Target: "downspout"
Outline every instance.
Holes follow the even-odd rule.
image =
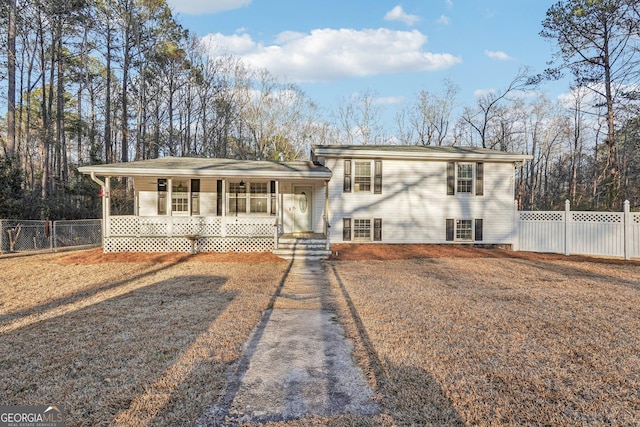
[[[101,233],[103,241],[104,246],[104,241],[106,229],[106,217],[107,219],[106,210],[106,204],[108,201],[106,197],[107,192],[106,183],[100,180],[96,177],[95,172],[90,172],[90,178],[101,187],[102,201],[102,214],[101,229]]]

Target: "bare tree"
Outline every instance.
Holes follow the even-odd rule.
[[[465,107],[461,118],[478,136],[481,147],[486,148],[495,148],[500,142],[500,140],[491,140],[489,131],[491,127],[496,121],[500,121],[502,111],[503,103],[507,101],[512,101],[515,94],[532,88],[534,82],[531,80],[529,68],[521,68],[515,77],[509,84],[506,89],[499,91],[491,91],[479,97],[474,108]]]
[[[556,41],[558,48],[556,56],[559,60],[560,64],[546,74],[557,75],[564,69],[570,70],[574,75],[577,85],[587,87],[599,96],[606,107],[607,134],[605,141],[608,151],[605,167],[609,182],[609,201],[614,204],[620,185],[619,169],[616,151],[616,104],[625,91],[625,86],[635,81],[637,62],[636,57],[640,43],[638,36],[640,25],[636,8],[637,0],[561,0],[549,9],[543,24],[542,36]]]

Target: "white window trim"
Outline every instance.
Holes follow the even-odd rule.
[[[454,178],[455,176],[454,187],[454,194],[464,196],[471,196],[475,195],[476,171],[476,167],[475,163],[469,162],[455,162],[455,173]],[[471,165],[471,171],[472,171],[470,179],[471,181],[471,187],[469,192],[464,192],[458,191],[459,173],[459,165]],[[468,177],[464,179],[469,179]]]
[[[171,178],[171,188],[169,204],[169,208],[171,216],[190,216],[191,210],[191,196],[190,179],[179,179]],[[179,181],[186,181],[186,189],[184,197],[180,198],[186,198],[187,203],[185,211],[174,211],[173,207],[174,205],[174,200],[176,197],[173,189],[174,183]]]
[[[371,194],[374,192],[375,180],[375,161],[368,159],[352,159],[352,175],[351,173],[352,181],[353,193],[358,193]],[[356,177],[357,179],[356,170],[356,163],[369,163],[369,190],[360,190],[356,189]]]
[[[474,241],[475,229],[474,219],[464,218],[460,219],[454,219],[454,241],[463,242],[472,242]],[[470,237],[468,238],[459,238],[458,235],[458,222],[460,222],[461,221],[469,221],[470,223],[470,227],[469,229],[470,233]]]
[[[373,241],[374,219],[370,218],[352,218],[352,224],[351,229],[352,237],[352,241],[356,242],[360,241],[361,242],[366,242]],[[369,221],[369,233],[368,237],[356,236],[356,221]]]
[[[244,198],[245,202],[245,212],[237,212],[237,216],[257,216],[261,217],[272,216],[271,211],[271,204],[276,202],[275,198],[271,197],[270,188],[270,180],[253,180],[251,181],[242,179],[245,184],[245,193],[238,193],[238,199]],[[266,189],[267,191],[262,198],[266,201],[266,212],[251,212],[251,183],[256,184],[266,184]],[[235,203],[236,193],[230,190],[231,184],[239,183],[240,180],[228,181],[227,179],[225,188],[226,208],[226,216],[236,216],[236,213],[230,208],[235,208]]]

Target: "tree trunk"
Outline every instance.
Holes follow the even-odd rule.
[[[16,32],[16,0],[9,0],[9,7],[8,40],[8,78],[7,107],[7,141],[6,150],[8,155],[13,156],[15,153],[16,144],[15,129],[15,91],[16,69],[15,60],[16,46],[15,42]]]
[[[111,42],[111,34],[112,30],[109,24],[107,24],[106,45],[106,73],[105,116],[104,145],[105,143],[105,163],[111,163],[113,162],[111,134],[111,56],[112,58],[111,49],[112,51]]]

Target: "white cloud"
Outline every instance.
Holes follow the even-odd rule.
[[[349,77],[429,71],[446,69],[462,62],[461,58],[447,53],[436,53],[426,52],[423,48],[427,41],[427,37],[418,31],[394,31],[387,29],[316,29],[307,34],[289,32],[281,33],[272,45],[264,45],[255,41],[247,34],[224,35],[219,33],[208,35],[202,38],[204,45],[209,47],[212,57],[223,54],[234,54],[239,56],[246,64],[267,69],[273,74],[285,77],[289,80],[299,82],[326,81]]]
[[[400,5],[398,5],[384,15],[384,19],[388,21],[400,21],[404,23],[408,26],[412,26],[420,20],[420,17],[415,15],[407,14]]]
[[[494,94],[498,91],[494,88],[492,89],[476,89],[474,92],[474,97],[479,98],[489,95]]]
[[[445,25],[449,25],[451,21],[449,17],[443,14],[443,15],[440,16],[436,21],[437,24]]]
[[[403,102],[404,102],[405,98],[402,96],[389,96],[387,97],[379,97],[374,100],[374,104],[383,105],[388,105],[399,104]]]
[[[247,6],[251,3],[252,0],[167,0],[168,5],[177,12],[190,15],[197,15],[217,13],[223,11],[236,9]]]
[[[493,51],[485,50],[485,55],[491,59],[502,61],[504,61],[515,60],[506,53],[502,51]]]

